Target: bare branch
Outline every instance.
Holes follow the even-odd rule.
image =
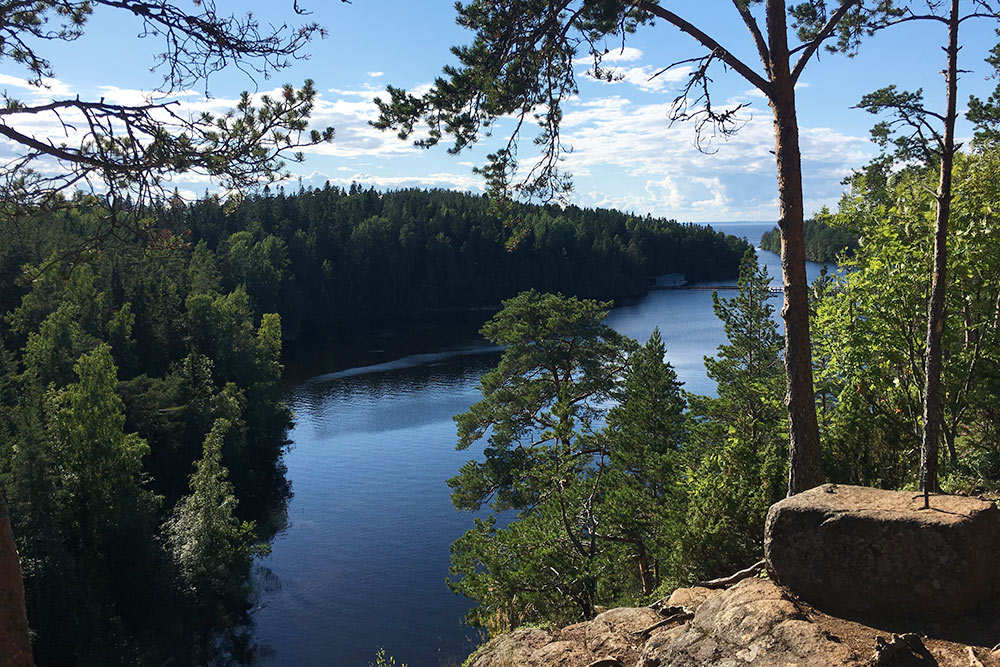
[[[749,82],[770,97],[772,96],[772,87],[769,81],[765,79],[735,56],[715,40],[698,28],[681,17],[651,0],[633,0],[635,6],[650,14],[667,21],[679,29],[697,40],[713,54],[742,76]]]
[[[761,32],[756,20],[750,12],[746,3],[741,0],[733,0],[734,5],[740,14],[746,26],[750,32],[765,70],[766,75],[769,80],[772,78],[771,57],[766,42]]]

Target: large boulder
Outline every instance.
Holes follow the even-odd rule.
[[[996,592],[1000,559],[1000,512],[992,502],[957,496],[931,496],[931,509],[923,510],[923,498],[911,492],[883,491],[869,488],[828,484],[780,501],[769,509],[765,531],[765,556],[771,576],[805,600],[832,611],[927,619],[955,617],[973,608]]]

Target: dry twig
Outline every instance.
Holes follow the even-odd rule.
[[[766,565],[766,561],[762,559],[753,565],[726,577],[711,580],[695,584],[696,587],[700,587],[714,589],[723,589],[728,588],[745,579],[757,576],[765,570]]]

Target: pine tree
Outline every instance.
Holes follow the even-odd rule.
[[[687,437],[685,403],[675,371],[664,359],[666,351],[658,329],[654,330],[648,342],[630,357],[619,404],[609,412],[607,434],[610,456],[608,491],[603,504],[606,537],[627,545],[638,573],[641,595],[650,595],[657,586],[682,520],[683,500],[678,492],[683,471],[681,450]]]

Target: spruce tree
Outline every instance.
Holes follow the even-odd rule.
[[[783,404],[784,372],[781,358],[782,340],[773,317],[769,276],[765,267],[758,266],[755,252],[751,248],[741,261],[738,296],[728,299],[713,295],[714,309],[724,326],[728,343],[719,346],[716,356],[704,359],[708,376],[717,383],[717,397],[691,396],[692,430],[687,454],[691,471],[688,486],[688,513],[680,551],[681,579],[720,575],[744,567],[761,558],[764,522],[768,507],[784,496],[787,448],[786,418]]]

